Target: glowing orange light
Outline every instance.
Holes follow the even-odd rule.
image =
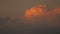
[[[26,11],[25,16],[26,17],[30,17],[39,16],[45,11],[45,7],[47,6],[44,5],[40,5],[36,7],[33,7],[30,9]]]

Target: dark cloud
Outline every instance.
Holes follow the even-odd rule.
[[[55,7],[60,7],[60,4],[59,3],[60,3],[60,0],[26,0],[24,1],[24,0],[0,0],[0,34],[57,34],[60,33],[60,14],[57,14],[57,12],[51,11],[51,9],[54,9]],[[48,5],[48,7],[51,13],[49,15],[48,14],[47,15],[45,14],[46,16],[34,17],[33,20],[30,20],[25,18],[21,18],[22,17],[18,18],[20,16],[25,14],[25,10],[29,9],[31,7],[35,5],[44,4]],[[5,16],[8,16],[8,17],[5,17]],[[49,15],[51,15],[50,17]],[[3,17],[1,18],[1,17]],[[58,12],[59,13],[59,12]],[[52,13],[52,14],[51,14]],[[12,18],[13,17],[13,18]],[[14,19],[15,18],[15,19]]]
[[[59,16],[60,14],[56,14],[55,11],[52,11],[52,12],[50,11],[49,14],[45,14],[43,16],[35,17],[33,19],[27,19],[27,18],[25,18],[24,17],[22,18],[20,17],[21,18],[11,19],[9,17],[5,17],[0,19],[0,23],[3,23],[0,25],[0,31],[1,31],[1,34],[57,34],[60,33],[60,19],[59,18],[60,18],[60,16]],[[51,13],[50,13],[51,12]],[[58,12],[57,12],[58,13]],[[59,17],[58,16],[59,16]],[[1,22],[2,21],[2,22]]]

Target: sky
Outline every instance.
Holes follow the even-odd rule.
[[[60,32],[60,17],[59,18],[57,16],[55,16],[54,12],[53,13],[54,15],[49,17],[49,15],[48,16],[43,16],[32,20],[27,20],[26,18],[18,18],[18,19],[13,19],[13,20],[9,18],[16,18],[17,16],[24,16],[25,12],[26,12],[26,10],[27,10],[32,7],[36,5],[40,5],[40,4],[46,4],[48,9],[50,10],[51,9],[55,8],[55,7],[60,7],[60,0],[0,0],[0,17],[4,17],[4,18],[0,18],[0,32],[1,34],[39,34],[40,33],[40,34],[45,34],[46,33],[46,34],[55,34]],[[8,16],[8,17],[5,17],[5,16]],[[52,19],[50,20],[50,19]],[[32,23],[34,23],[32,24]],[[59,14],[60,15],[60,14]],[[55,17],[56,17],[56,18]],[[57,18],[58,18],[58,19]],[[35,20],[35,21],[34,21]]]
[[[52,8],[56,6],[60,6],[59,2],[60,4],[60,0],[0,0],[0,17],[8,16],[11,17],[16,17],[16,15],[20,15],[18,16],[22,15],[20,16],[24,15],[25,11],[35,5],[41,4],[45,4],[48,5],[48,8]]]

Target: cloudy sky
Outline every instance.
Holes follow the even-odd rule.
[[[60,6],[60,0],[0,0],[0,17],[8,16],[11,17],[16,17],[16,15],[24,15],[25,11],[35,5],[41,4],[45,4],[48,5],[48,8],[52,8],[56,6]]]
[[[26,21],[26,20],[24,20],[24,19],[20,18],[20,22],[19,19],[16,19],[16,20],[10,20],[11,19],[6,17],[6,18],[2,18],[0,19],[0,32],[2,32],[3,34],[6,34],[6,33],[8,34],[8,33],[10,34],[11,33],[13,32],[14,34],[16,34],[16,33],[19,34],[19,33],[22,33],[25,34],[24,32],[28,32],[28,33],[26,33],[27,34],[29,33],[29,34],[32,33],[32,34],[34,33],[34,34],[37,34],[39,31],[40,33],[44,33],[45,34],[45,32],[47,32],[47,34],[48,34],[48,32],[51,34],[51,33],[55,33],[56,34],[56,31],[57,33],[60,32],[60,27],[59,27],[60,26],[60,20],[58,20],[60,17],[59,18],[57,17],[56,19],[53,19],[55,17],[51,18],[51,21],[49,21],[50,17],[47,18],[48,19],[48,21],[44,19],[44,17],[40,19],[38,18],[38,19],[36,19],[36,21],[34,23],[37,23],[34,25],[35,27],[32,27],[32,24],[29,23],[33,23],[33,22],[30,21],[28,20]],[[5,17],[5,16],[8,16],[12,18],[15,18],[16,16],[23,16],[25,12],[27,9],[31,8],[32,6],[39,5],[39,4],[46,4],[48,8],[48,9],[51,9],[56,7],[60,7],[60,0],[0,0],[0,17]],[[45,21],[47,22],[45,23]],[[27,22],[28,24],[26,24]],[[36,25],[38,25],[37,27]],[[54,26],[52,26],[53,24]],[[24,23],[25,23],[25,26]],[[30,30],[30,29],[32,29]],[[58,18],[58,19],[57,18]],[[30,25],[31,25],[31,26]],[[42,26],[41,25],[42,25]],[[48,26],[49,25],[49,26]],[[56,26],[57,25],[57,26]],[[41,27],[40,26],[41,26]],[[25,29],[24,29],[25,28]],[[4,32],[4,33],[3,33]],[[33,33],[32,32],[33,32]],[[37,33],[36,32],[37,32]]]

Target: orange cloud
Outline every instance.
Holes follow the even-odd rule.
[[[47,9],[46,5],[38,5],[40,6],[35,6],[27,10],[24,17],[28,18],[26,19],[31,19],[34,23],[35,25],[35,21],[37,23],[37,22],[41,23],[45,23],[50,24],[50,25],[54,23],[55,25],[58,24],[59,23],[60,19],[59,21],[60,13],[60,8],[58,7],[51,10],[50,10],[47,11],[46,7]],[[30,20],[30,22],[31,22],[31,21]],[[38,25],[39,24],[37,24],[37,25]],[[57,22],[58,22],[58,23],[57,23]]]

